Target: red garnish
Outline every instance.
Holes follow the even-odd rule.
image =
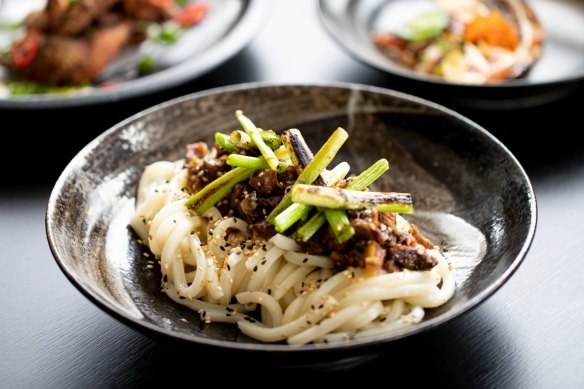
[[[169,8],[174,2],[174,0],[148,0],[149,3],[155,6],[163,8]]]
[[[121,83],[122,82],[114,81],[107,81],[98,86],[102,89],[111,89],[116,87],[120,85]]]
[[[181,27],[189,27],[197,24],[205,17],[209,10],[209,6],[206,4],[193,4],[185,7],[175,16],[175,20],[178,22]]]
[[[12,48],[12,56],[14,63],[17,68],[26,68],[33,62],[37,55],[41,41],[41,33],[35,29],[30,29],[22,38],[15,42]]]

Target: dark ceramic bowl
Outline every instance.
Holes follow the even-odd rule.
[[[584,2],[577,0],[529,0],[540,21],[546,34],[543,53],[540,58],[523,77],[505,81],[499,84],[477,85],[459,84],[417,73],[401,65],[378,49],[372,40],[372,32],[395,31],[406,22],[430,7],[435,7],[435,2],[431,0],[319,0],[321,18],[326,29],[337,42],[355,58],[386,73],[402,90],[411,91],[418,95],[441,97],[441,101],[474,108],[489,109],[513,109],[543,104],[562,97],[584,84]]]
[[[281,86],[248,84],[189,95],[154,107],[128,119],[99,136],[75,157],[58,180],[49,201],[46,222],[49,243],[58,265],[75,286],[102,309],[134,327],[193,343],[231,349],[290,354],[349,356],[366,352],[400,338],[412,336],[449,321],[476,306],[494,292],[513,274],[528,251],[536,226],[536,204],[533,191],[525,172],[507,149],[485,130],[456,113],[421,99],[374,87],[346,84],[307,86]],[[185,143],[201,140],[211,141],[214,131],[237,128],[234,112],[241,108],[259,125],[277,130],[295,127],[301,129],[315,150],[337,125],[346,128],[351,135],[339,158],[348,161],[356,171],[361,171],[379,158],[388,157],[392,168],[378,188],[413,193],[417,213],[412,217],[421,229],[442,248],[454,267],[458,285],[454,297],[444,306],[428,311],[422,324],[389,336],[351,341],[347,343],[292,347],[285,344],[263,344],[242,335],[235,326],[216,323],[206,326],[200,324],[199,315],[173,302],[160,292],[160,271],[146,268],[147,263],[128,224],[134,209],[134,196],[138,179],[145,165],[158,160],[181,159]]]

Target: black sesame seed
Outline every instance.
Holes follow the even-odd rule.
[[[253,270],[255,272],[257,272],[258,268],[258,266],[256,265]]]
[[[223,251],[225,251],[225,247],[224,246],[220,246],[220,250]]]
[[[229,317],[231,316],[231,313],[226,313],[226,316]]]
[[[308,258],[304,258],[302,262],[304,263],[308,262]]]
[[[209,231],[209,235],[212,236],[213,236],[213,231]]]
[[[187,298],[183,296],[179,296],[179,300],[180,298],[181,300]]]
[[[192,235],[196,234],[195,233],[195,231],[193,230],[189,233]]]
[[[320,309],[324,308],[324,304],[320,304],[318,307],[318,309]]]
[[[226,311],[229,312],[234,312],[234,310],[232,308],[228,307],[226,307]]]
[[[263,260],[261,263],[261,265],[265,265],[267,262],[267,260]]]
[[[267,292],[269,296],[270,294],[271,296],[272,291],[270,287]]]
[[[176,220],[173,219],[173,223],[176,223]]]
[[[228,271],[232,270],[231,269],[230,265],[228,263],[227,266]]]

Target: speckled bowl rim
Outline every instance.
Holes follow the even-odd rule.
[[[91,301],[108,313],[128,325],[150,333],[162,335],[174,339],[201,345],[211,346],[232,350],[286,353],[345,351],[364,347],[377,346],[414,335],[441,325],[478,306],[502,286],[513,274],[522,262],[530,248],[535,234],[537,221],[537,205],[534,191],[526,172],[516,158],[502,143],[486,130],[467,118],[445,107],[420,98],[403,93],[377,87],[351,83],[334,82],[301,84],[256,82],[221,87],[187,95],[164,102],[131,116],[103,133],[91,142],[76,155],[64,170],[57,181],[49,198],[45,220],[46,233],[50,249],[58,265],[72,284]],[[78,281],[73,271],[67,267],[56,247],[56,240],[53,229],[54,220],[58,217],[56,203],[67,179],[92,150],[98,147],[105,138],[112,136],[133,121],[160,109],[186,101],[224,93],[253,89],[258,90],[275,87],[336,88],[355,90],[386,95],[418,104],[437,110],[467,124],[471,129],[486,137],[497,146],[514,162],[528,189],[530,221],[527,235],[519,252],[511,264],[501,276],[474,297],[458,305],[444,314],[392,335],[353,340],[347,343],[293,346],[285,344],[268,344],[242,343],[204,338],[195,338],[168,330],[142,320],[138,320],[133,317]]]

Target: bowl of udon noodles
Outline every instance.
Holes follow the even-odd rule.
[[[431,102],[389,90],[353,84],[336,83],[323,85],[287,85],[245,84],[204,91],[165,102],[133,116],[108,130],[80,151],[60,176],[49,199],[46,222],[49,243],[59,268],[84,295],[114,317],[138,329],[195,344],[273,356],[284,354],[338,358],[356,356],[446,323],[484,301],[512,275],[528,251],[536,226],[536,202],[528,177],[512,154],[487,131],[458,114]]]

